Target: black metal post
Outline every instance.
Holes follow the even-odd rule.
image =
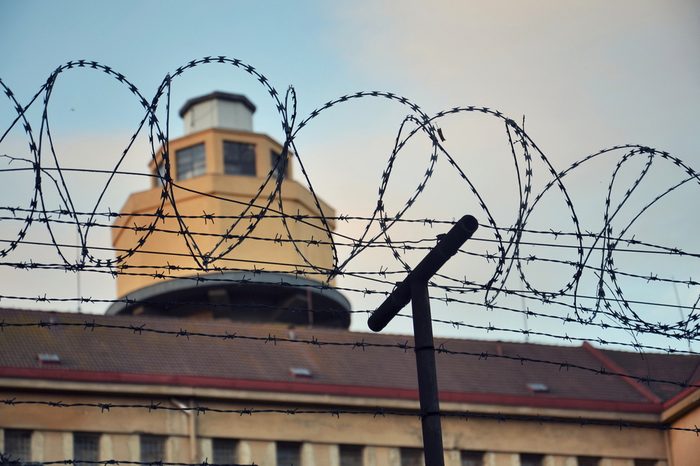
[[[478,227],[478,223],[474,217],[467,215],[459,220],[448,233],[441,237],[436,246],[393,291],[381,305],[373,312],[368,321],[369,327],[374,331],[381,331],[408,302],[412,302],[414,337],[422,426],[425,462],[426,466],[444,466],[444,460],[435,355],[428,287],[428,281],[459,249],[464,242],[471,237]]]
[[[444,466],[444,459],[438,391],[437,376],[428,289],[427,284],[414,282],[411,286],[411,296],[414,332],[414,341],[420,403],[425,462],[426,466]]]
[[[445,234],[439,240],[435,247],[426,256],[391,293],[387,298],[372,314],[368,320],[368,326],[375,332],[381,331],[410,300],[411,292],[411,283],[415,281],[426,283],[459,249],[465,241],[471,237],[478,227],[478,222],[473,216],[465,215]]]

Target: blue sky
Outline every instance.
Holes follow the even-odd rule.
[[[298,93],[300,114],[305,114],[330,99],[349,92],[372,89],[395,92],[411,98],[430,114],[456,106],[476,105],[497,108],[519,122],[525,115],[525,129],[559,169],[588,154],[615,144],[640,143],[668,151],[700,170],[697,110],[700,106],[700,5],[691,1],[464,2],[318,1],[287,2],[175,1],[65,1],[5,1],[0,3],[0,78],[26,103],[56,67],[69,60],[82,58],[101,62],[125,74],[149,98],[166,74],[189,60],[208,55],[224,55],[254,64],[282,92],[292,84]],[[376,200],[377,185],[400,123],[408,110],[377,99],[351,103],[330,111],[299,134],[297,144],[320,195],[343,213],[369,214]],[[135,127],[142,112],[129,93],[100,74],[82,70],[62,74],[50,104],[51,127],[70,164],[99,164],[101,159],[93,154],[117,153]],[[512,170],[503,153],[501,130],[470,116],[448,120],[443,125],[451,151],[476,175],[495,210],[511,208],[512,194],[503,170]],[[279,119],[260,86],[244,74],[221,66],[200,67],[174,83],[173,110],[191,96],[218,90],[245,93],[257,104],[256,129],[280,139]],[[671,241],[689,250],[698,250],[692,234],[700,225],[686,203],[698,195],[696,186],[657,211],[642,231],[653,241]],[[599,195],[616,163],[610,160],[582,172],[570,185],[585,222],[595,230],[603,200]],[[415,216],[459,217],[467,207],[453,200],[459,181],[441,171]],[[419,156],[405,160],[397,170],[408,181],[396,184],[390,201],[399,206],[417,183],[426,161]],[[670,262],[659,266],[632,258],[626,265],[636,270],[664,270],[684,277],[699,269],[696,262]],[[23,202],[24,188],[17,178],[4,182],[7,202]],[[117,210],[128,193],[141,185],[124,183],[110,193],[110,207]],[[0,152],[23,154],[22,133],[13,130]],[[674,175],[668,167],[660,167],[647,190],[657,192]],[[22,288],[29,295],[41,293],[8,270],[0,270],[14,289]],[[4,129],[14,116],[6,100],[0,104],[0,124]],[[559,223],[561,210],[539,217],[540,227]],[[143,170],[148,159],[132,153],[127,166]],[[685,304],[697,298],[698,289],[680,289],[680,299]],[[672,288],[652,292],[665,302],[675,302]],[[371,307],[377,303],[352,296],[355,308]],[[109,284],[86,282],[109,297]],[[382,259],[368,257],[358,268],[376,266]],[[181,124],[173,111],[173,136],[177,136]],[[31,112],[32,123],[38,129],[39,117]],[[643,287],[631,288],[646,298]],[[406,325],[391,329],[408,332]],[[35,253],[24,249],[24,259]],[[474,318],[489,322],[492,316]]]

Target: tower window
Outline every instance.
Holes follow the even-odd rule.
[[[224,141],[224,174],[239,175],[256,176],[255,157],[255,146],[252,144],[228,141]]]
[[[155,177],[152,178],[152,187],[159,187],[163,184],[161,180],[165,178],[165,165],[163,161],[160,161],[157,165],[154,173]]]
[[[271,149],[270,154],[271,169],[273,172],[271,177],[275,180],[279,177],[280,173],[284,177],[286,166],[285,168],[285,163],[282,159],[282,154]]]
[[[177,180],[183,180],[202,175],[205,173],[205,156],[204,143],[195,145],[176,151]]]

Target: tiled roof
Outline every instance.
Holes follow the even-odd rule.
[[[39,322],[83,323],[87,321],[113,325],[138,326],[145,324],[146,328],[237,336],[231,339],[179,336],[120,330],[63,326],[44,328],[33,326],[20,329],[7,327],[0,333],[0,377],[60,378],[66,380],[134,381],[138,383],[155,383],[162,381],[176,384],[319,393],[415,398],[417,389],[414,354],[396,346],[413,340],[411,336],[358,333],[341,330],[296,328],[292,331],[296,340],[316,340],[320,342],[369,343],[393,345],[387,348],[322,345],[252,340],[237,338],[242,336],[290,338],[290,330],[283,325],[118,316],[106,316],[5,309],[0,309],[0,323]],[[655,383],[647,385],[622,378],[551,365],[503,359],[500,355],[555,361],[598,369],[616,367],[631,375],[689,382],[697,381],[700,357],[662,354],[644,354],[597,349],[590,346],[558,346],[538,344],[436,338],[436,345],[443,343],[449,350],[473,353],[469,356],[437,354],[441,400],[557,406],[555,400],[569,400],[573,407],[589,407],[601,402],[611,410],[648,411],[683,392],[682,386]],[[60,364],[42,363],[36,358],[39,353],[56,353],[61,359]],[[290,371],[292,367],[310,369],[312,377],[296,377]],[[527,383],[539,383],[548,386],[549,392],[533,393]],[[492,355],[486,359],[478,354]]]

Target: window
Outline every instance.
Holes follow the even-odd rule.
[[[340,466],[362,466],[363,462],[363,447],[358,445],[340,445],[339,448]]]
[[[256,176],[255,157],[255,146],[251,144],[227,141],[224,141],[224,174]]]
[[[236,453],[237,441],[232,439],[226,439],[216,438],[212,440],[213,462],[219,464],[228,464],[237,463],[237,457]]]
[[[165,459],[165,444],[166,436],[141,434],[140,437],[140,461],[150,463],[164,461]]]
[[[205,172],[205,155],[204,144],[202,143],[176,151],[176,156],[177,180],[183,180],[204,174]]]
[[[298,378],[313,378],[313,373],[310,368],[302,367],[290,367],[290,373],[293,377]]]
[[[281,160],[283,155],[273,150],[270,151],[270,156],[271,170],[273,171],[272,175],[272,179],[275,180],[279,177],[280,173],[284,176],[286,169],[284,160]]]
[[[94,433],[73,433],[73,454],[74,464],[77,466],[88,466],[90,462],[100,461],[99,448],[100,434]]]
[[[276,452],[277,466],[300,466],[301,463],[300,458],[300,454],[301,444],[296,442],[278,442],[276,445]]]
[[[460,455],[461,457],[461,466],[484,466],[484,452],[478,451],[461,451]]]
[[[55,353],[38,353],[37,356],[37,360],[38,360],[40,364],[59,364],[61,363],[61,359],[59,355]]]
[[[520,454],[520,466],[542,466],[543,462],[543,455],[535,454]]]
[[[21,462],[27,462],[31,461],[31,437],[32,431],[28,430],[5,429],[4,432],[4,453],[9,456],[13,460],[17,460]]]
[[[416,448],[400,448],[400,462],[401,466],[423,466],[424,458],[422,449]]]
[[[156,169],[154,174],[155,176],[152,180],[152,186],[155,187],[160,187],[164,181],[160,181],[165,179],[165,163],[162,161],[157,164]]]
[[[600,464],[601,459],[600,457],[588,456],[581,456],[577,457],[577,466],[599,466]]]

